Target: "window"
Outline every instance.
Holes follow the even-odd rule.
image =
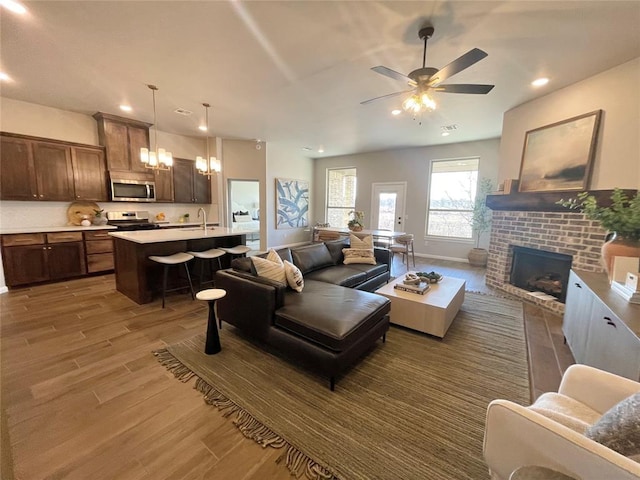
[[[472,214],[477,186],[479,158],[444,160],[433,161],[431,165],[429,196],[427,214],[427,235],[432,236],[466,239],[472,239],[473,235],[471,224]]]
[[[356,191],[356,186],[357,180],[355,168],[342,168],[338,169],[327,169],[327,198],[326,221],[333,227],[342,227],[346,226],[349,220],[349,212],[355,209]]]

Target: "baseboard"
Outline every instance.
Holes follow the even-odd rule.
[[[417,257],[424,258],[430,258],[443,260],[452,261],[463,263],[469,263],[468,259],[464,258],[452,257],[437,255],[425,254],[419,253],[415,253],[416,258]]]

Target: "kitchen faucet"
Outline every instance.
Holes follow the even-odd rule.
[[[206,214],[205,210],[201,207],[199,207],[198,210],[197,217],[200,218],[200,213],[202,212],[203,221],[202,222],[202,227],[205,233],[206,233]]]

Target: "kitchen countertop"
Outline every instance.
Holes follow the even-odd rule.
[[[201,227],[194,227],[190,228],[170,228],[147,230],[143,230],[124,232],[110,232],[109,234],[115,238],[129,241],[140,244],[146,244],[189,240],[233,236],[259,232],[259,230],[249,231],[240,231],[232,228],[220,227],[208,227],[205,233]]]
[[[15,234],[38,233],[64,232],[73,231],[84,231],[107,230],[114,230],[117,228],[109,225],[97,226],[87,226],[89,227],[70,225],[65,226],[49,226],[45,227],[41,226],[31,227],[4,227],[0,228],[0,234]]]

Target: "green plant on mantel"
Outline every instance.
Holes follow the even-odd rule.
[[[493,190],[493,185],[491,180],[483,177],[480,181],[472,213],[471,222],[472,229],[477,236],[476,239],[476,248],[478,248],[482,234],[490,230],[492,218],[491,215],[492,212],[486,204],[486,198]]]
[[[578,193],[576,198],[566,200],[562,199],[555,203],[571,209],[578,209],[590,219],[599,221],[603,228],[611,232],[615,232],[620,237],[630,240],[640,241],[640,192],[636,192],[635,197],[629,198],[623,190],[619,188],[615,188],[611,196],[611,205],[606,207],[598,205],[596,198],[587,192]]]

